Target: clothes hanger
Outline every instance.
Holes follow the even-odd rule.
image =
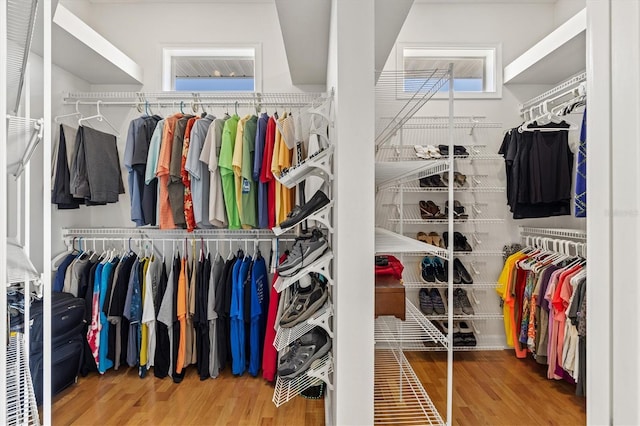
[[[115,126],[109,122],[107,118],[101,113],[100,109],[100,105],[102,101],[98,100],[96,104],[97,114],[92,116],[81,118],[77,121],[79,126],[84,122],[88,122],[90,120],[95,119],[100,122],[104,122],[110,127],[113,132],[115,136],[119,137],[120,135]]]
[[[78,99],[75,104],[75,112],[69,113],[70,114],[65,114],[54,117],[54,121],[56,124],[60,124],[61,120],[61,119],[69,117],[78,116],[82,117],[82,113],[79,110],[79,106],[80,102]]]

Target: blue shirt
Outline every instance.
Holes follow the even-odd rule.
[[[268,213],[267,182],[263,183],[260,181],[260,177],[264,152],[267,126],[269,118],[267,114],[263,113],[258,120],[255,142],[255,148],[254,161],[252,173],[253,180],[257,183],[258,189],[257,201],[258,209],[258,215],[257,219],[258,223],[258,227],[264,229],[268,228]]]
[[[585,107],[582,123],[579,148],[577,158],[576,179],[575,192],[576,190],[575,201],[575,217],[586,217],[587,213],[586,174],[587,161],[586,146],[587,128],[586,130],[587,112]]]
[[[117,259],[115,261],[109,262],[102,268],[99,286],[99,311],[101,328],[100,333],[99,360],[98,371],[102,374],[107,370],[113,366],[113,360],[107,359],[108,347],[109,322],[106,315],[103,310],[104,305],[107,294],[108,285],[112,276]]]
[[[64,283],[65,275],[67,269],[71,263],[77,256],[76,254],[68,254],[64,259],[58,267],[55,277],[54,281],[53,292],[62,292],[64,287]]]
[[[249,361],[249,372],[253,377],[257,376],[262,362],[261,357],[264,340],[264,335],[266,327],[266,316],[268,309],[268,295],[269,289],[266,263],[263,257],[258,255],[253,264],[251,275],[251,308],[250,339],[249,346],[250,350]]]
[[[247,277],[251,261],[250,256],[243,259],[239,258],[234,265],[232,277],[232,292],[230,312],[231,328],[232,374],[240,375],[244,373],[246,366],[245,338],[244,319],[244,297],[243,284]]]

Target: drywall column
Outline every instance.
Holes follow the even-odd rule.
[[[373,270],[374,248],[374,153],[374,2],[367,0],[333,0],[327,79],[327,89],[335,88],[335,125],[332,136],[336,146],[334,161],[335,182],[334,187],[335,202],[334,221],[336,232],[334,239],[336,282],[334,289],[335,315],[334,329],[335,333],[334,346],[335,368],[334,378],[335,390],[328,402],[333,405],[328,422],[340,425],[358,425],[373,424],[374,298],[374,279]]]
[[[637,265],[640,258],[640,147],[640,129],[638,122],[640,111],[640,3],[636,0],[587,0],[588,19],[587,36],[588,64],[588,157],[587,174],[589,259],[587,297],[588,356],[587,361],[587,424],[640,424],[640,366],[637,361],[640,335],[639,322],[640,292],[637,285]]]

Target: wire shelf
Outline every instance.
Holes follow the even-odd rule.
[[[291,400],[305,390],[311,387],[320,384],[323,380],[329,389],[333,389],[333,385],[329,379],[329,375],[333,373],[333,360],[332,353],[328,352],[325,356],[315,361],[309,369],[292,379],[285,379],[278,377],[276,381],[274,393],[272,401],[278,407]]]
[[[405,288],[415,289],[431,287],[442,288],[447,288],[447,283],[427,283],[421,280],[420,263],[417,263],[406,264],[403,273],[403,281]],[[454,284],[454,288],[460,288],[477,290],[494,289],[497,282],[489,280],[484,274],[475,275],[469,265],[465,265],[465,266],[473,278],[474,282],[473,284]]]
[[[403,207],[403,218],[393,217],[388,219],[390,223],[419,224],[438,224],[445,225],[449,222],[447,217],[440,219],[423,219],[421,216],[421,211],[419,205],[415,204],[405,204]],[[463,224],[467,223],[472,224],[499,224],[504,222],[504,218],[489,217],[489,214],[485,213],[485,209],[475,208],[472,206],[465,206],[465,212],[470,216],[466,219],[455,219],[453,220],[455,224]],[[399,216],[399,211],[397,211],[397,205],[396,208],[396,216]],[[444,215],[444,205],[441,211]]]
[[[236,104],[240,106],[298,106],[302,107],[320,104],[333,95],[332,93],[320,92],[278,93],[243,92],[204,92],[170,91],[166,92],[72,92],[65,95],[64,104],[94,104],[100,99],[102,105],[117,105],[144,106],[147,101],[152,107],[159,104],[164,105],[178,104],[182,102],[187,106],[204,105],[213,105],[232,106]]]
[[[560,238],[568,238],[578,240],[587,240],[587,232],[583,230],[574,229],[552,228],[523,227],[522,227],[519,227],[520,234],[536,236],[546,236]]]
[[[382,254],[385,253],[402,253],[423,256],[427,253],[430,253],[446,260],[449,258],[449,251],[417,240],[382,228],[376,227],[375,232],[375,243],[376,253]]]
[[[274,347],[279,351],[281,351],[291,343],[305,334],[317,326],[323,327],[332,339],[333,337],[333,333],[329,324],[329,320],[333,315],[333,308],[330,302],[326,302],[324,306],[315,313],[307,320],[293,327],[289,328],[278,327],[274,343]]]
[[[301,278],[312,272],[318,273],[324,276],[330,285],[334,285],[334,281],[330,272],[332,260],[334,256],[330,248],[322,256],[315,260],[307,266],[302,268],[294,274],[290,276],[278,276],[273,285],[277,292],[281,292],[296,282]]]
[[[410,182],[418,180],[424,177],[446,172],[449,167],[448,161],[446,160],[426,160],[421,162],[409,161],[402,162],[398,161],[384,162],[376,162],[375,166],[376,186],[380,190]]]
[[[2,64],[7,67],[7,89],[8,87],[7,99],[11,99],[14,103],[11,107],[13,112],[17,111],[19,107],[23,88],[26,68],[31,45],[33,32],[36,16],[38,0],[7,0],[6,4],[7,12],[7,64]]]
[[[40,280],[40,275],[22,247],[16,241],[7,240],[7,285],[14,285],[20,283],[26,283]]]
[[[449,80],[451,69],[434,69],[432,70],[408,71],[384,71],[380,73],[375,87],[376,113],[378,117],[392,117],[386,120],[380,119],[376,121],[376,132],[375,145],[379,146],[389,141],[403,125],[421,109]]]
[[[40,421],[31,376],[28,363],[28,355],[26,352],[23,335],[15,333],[10,338],[7,350],[7,359],[2,361],[7,363],[6,376],[6,386],[7,390],[6,401],[7,425],[39,425]]]
[[[444,425],[444,422],[411,366],[403,353],[399,351],[385,350],[375,350],[374,377],[374,424],[379,425],[391,424],[396,425],[404,424],[413,425]]]
[[[472,315],[465,315],[467,314],[459,315],[453,315],[453,321],[467,321],[490,320],[495,320],[502,319],[503,315],[501,314],[485,312],[476,312]],[[426,315],[426,318],[430,321],[444,320],[448,320],[448,316],[446,314],[440,315],[434,314],[432,315]],[[479,307],[474,307],[474,310],[477,311]],[[446,301],[445,304],[446,307]]]
[[[378,317],[375,321],[375,337],[376,347],[398,348],[404,350],[420,350],[425,347],[424,342],[432,342],[447,346],[447,337],[440,332],[415,306],[408,298],[406,301],[406,312],[405,321],[402,321],[397,318],[390,316],[384,316]]]
[[[586,80],[586,72],[583,72],[567,80],[562,83],[544,93],[529,100],[520,105],[520,114],[522,115],[524,111],[529,109],[530,107],[534,106],[551,97],[558,95],[560,92],[568,90],[578,85]]]
[[[446,160],[447,156],[443,155],[439,158],[433,158],[427,159],[417,156],[414,145],[419,145],[423,146],[430,145],[435,145],[436,149],[439,144],[445,144],[445,140],[441,142],[429,140],[416,140],[414,144],[409,140],[406,145],[388,145],[379,147],[376,156],[376,162],[430,162]],[[456,145],[464,146],[469,155],[454,155],[454,160],[459,161],[488,160],[503,160],[502,156],[492,152],[484,145],[464,145],[456,143]]]
[[[459,193],[501,193],[505,191],[505,187],[503,186],[491,184],[488,180],[488,175],[467,175],[467,184],[463,187],[454,187],[454,192]],[[419,183],[419,179],[416,178],[402,185],[402,192],[448,192],[448,187],[421,187]],[[401,187],[397,184],[386,187],[386,189],[394,191],[399,191]]]

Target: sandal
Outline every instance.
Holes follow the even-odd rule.
[[[414,145],[414,149],[415,153],[418,158],[426,159],[430,159],[431,157],[428,150],[424,147],[420,145]]]
[[[441,158],[442,156],[438,148],[432,145],[427,145],[426,148],[426,150],[430,156],[430,158]]]
[[[458,184],[458,187],[464,187],[466,184],[466,175],[464,175],[458,172],[454,172],[454,181],[457,186]]]
[[[425,204],[428,212],[431,214],[431,218],[436,219],[443,219],[447,217],[440,211],[440,207],[433,202],[432,200],[428,200]],[[422,203],[421,205],[421,210],[422,208]]]
[[[454,200],[454,206],[453,210],[454,214],[454,219],[468,219],[469,215],[465,213],[465,209],[458,200]],[[448,201],[446,201],[445,204],[445,215],[448,215]]]
[[[419,202],[420,212],[421,218],[426,220],[428,219],[432,219],[434,216],[431,207],[427,201],[426,203],[423,199]]]
[[[435,246],[440,248],[444,248],[443,240],[442,239],[437,232],[433,232],[433,231],[428,234],[427,238],[429,238],[431,242],[431,244]]]
[[[421,231],[417,233],[417,240],[424,242],[428,244],[432,244],[432,240],[430,236],[429,236],[424,232]]]

